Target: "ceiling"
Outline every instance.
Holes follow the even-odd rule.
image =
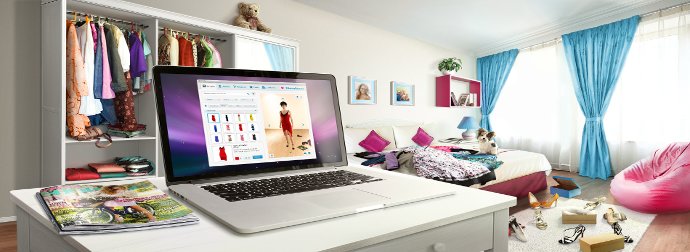
[[[480,55],[519,45],[537,37],[564,30],[572,29],[576,26],[582,26],[584,21],[598,21],[603,17],[639,11],[673,5],[683,1],[665,0],[524,0],[520,1],[508,0],[435,0],[431,1],[395,0],[295,0],[302,3],[355,20],[448,49]],[[557,33],[552,35],[551,40],[560,34]]]

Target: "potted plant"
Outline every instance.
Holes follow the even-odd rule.
[[[445,75],[450,75],[456,72],[461,69],[462,69],[462,62],[460,59],[456,58],[452,57],[454,58],[447,58],[442,60],[438,65],[438,70],[442,72]]]

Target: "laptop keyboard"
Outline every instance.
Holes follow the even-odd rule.
[[[379,181],[382,179],[343,170],[290,176],[255,180],[209,185],[200,187],[214,194],[231,202],[259,198],[304,192],[353,185]]]

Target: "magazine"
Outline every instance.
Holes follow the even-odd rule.
[[[60,234],[87,234],[141,230],[193,224],[200,220],[192,214],[192,210],[181,204],[159,189],[148,180],[135,183],[118,185],[63,185],[50,187],[42,189],[37,193],[37,197],[42,204]]]

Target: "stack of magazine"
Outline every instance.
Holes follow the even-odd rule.
[[[199,219],[192,214],[192,210],[181,204],[159,189],[148,180],[136,183],[119,185],[67,185],[55,186],[42,189],[36,196],[42,204],[60,234],[92,234],[141,230],[193,224],[198,223]]]

